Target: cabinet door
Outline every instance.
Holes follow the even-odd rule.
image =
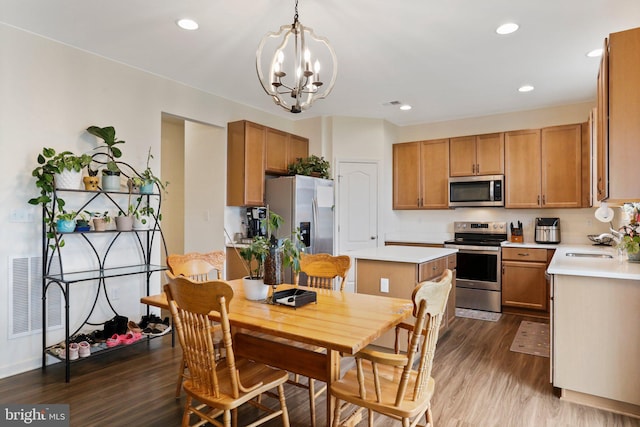
[[[266,141],[265,164],[266,172],[269,172],[283,174],[287,173],[288,160],[287,155],[289,135],[286,133],[275,129],[267,128],[266,131]]]
[[[610,34],[609,40],[608,77],[608,148],[608,201],[636,201],[640,199],[640,188],[637,181],[634,177],[638,168],[638,160],[640,156],[640,85],[640,28]]]
[[[265,173],[264,164],[265,140],[265,127],[253,123],[247,122],[245,132],[245,162],[244,166],[245,176],[244,182],[245,202],[244,204],[248,206],[258,206],[264,204],[264,177]]]
[[[495,134],[478,135],[476,138],[476,164],[475,171],[476,175],[500,175],[504,174],[504,133],[493,133]]]
[[[597,81],[597,98],[596,161],[597,186],[596,191],[597,200],[601,201],[608,198],[608,54],[608,40],[605,39]]]
[[[466,137],[451,138],[449,147],[450,171],[450,176],[454,177],[459,176],[468,176],[476,174],[476,136],[468,136]]]
[[[546,311],[547,309],[547,296],[545,271],[547,263],[505,261],[502,265],[502,305],[506,306]]]
[[[449,139],[443,139],[441,140],[423,141],[421,144],[420,156],[421,160],[421,207],[429,209],[444,209],[448,208],[448,189],[449,167]]]
[[[289,138],[288,150],[287,161],[287,168],[290,163],[295,162],[299,158],[306,158],[310,155],[308,153],[309,139],[305,138],[295,135],[290,135]]]
[[[541,164],[540,129],[505,132],[505,208],[538,208],[541,203]]]
[[[542,207],[549,208],[576,208],[581,206],[582,176],[582,152],[581,147],[582,133],[581,124],[550,127],[542,129],[541,136],[542,170]]]
[[[417,209],[420,201],[420,142],[393,144],[393,209]]]
[[[245,121],[237,121],[228,124],[227,158],[227,206],[236,206],[262,205],[264,196],[264,160],[265,138],[265,128],[257,124]]]

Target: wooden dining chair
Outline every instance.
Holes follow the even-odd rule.
[[[223,275],[226,256],[225,251],[214,251],[206,253],[192,252],[184,254],[169,254],[165,260],[169,269],[166,274],[169,279],[181,276],[187,277],[194,281],[201,282],[213,279],[223,279]],[[183,358],[179,366],[175,397],[179,400],[181,393],[183,380],[188,376],[188,372],[184,358]],[[216,349],[216,357],[222,357],[223,342],[220,329],[216,328],[214,332],[214,345]]]
[[[401,421],[403,427],[416,426],[424,414],[428,426],[433,427],[433,419],[430,407],[430,402],[436,384],[430,374],[440,326],[452,283],[452,270],[445,270],[442,276],[435,282],[425,281],[415,287],[412,296],[415,321],[411,336],[411,344],[406,354],[386,353],[368,347],[354,355],[356,360],[356,368],[347,372],[344,377],[331,385],[330,393],[336,400],[333,427],[356,425],[363,417],[364,409],[368,411],[368,425],[373,427],[373,413],[376,412]],[[358,408],[343,420],[340,419],[343,411],[352,404]],[[419,361],[416,369],[413,363]]]
[[[187,397],[181,426],[189,426],[192,413],[201,418],[196,425],[201,425],[208,422],[214,425],[228,427],[237,425],[237,408],[243,404],[249,403],[268,413],[251,425],[260,425],[281,415],[283,426],[289,427],[289,418],[285,400],[284,385],[288,378],[288,372],[242,358],[235,359],[228,315],[230,302],[233,297],[233,289],[224,281],[195,282],[185,277],[171,277],[164,288],[175,327],[190,374],[183,384]],[[217,361],[212,337],[215,324],[208,316],[213,311],[219,313],[226,358]],[[280,410],[274,410],[258,402],[258,398],[263,394],[275,397],[279,400]],[[222,415],[222,423],[216,419]]]
[[[343,291],[348,272],[351,266],[351,261],[350,257],[345,255],[335,256],[323,253],[317,254],[310,254],[300,253],[300,271],[306,275],[307,279],[306,285],[313,288],[330,289],[334,290],[334,282],[339,278],[339,290]],[[300,279],[296,279],[296,284],[299,280]]]
[[[334,290],[336,280],[339,280],[339,290],[343,291],[348,272],[351,266],[351,261],[350,257],[345,255],[335,256],[323,253],[317,254],[309,254],[301,253],[300,262],[300,271],[305,274],[307,278],[306,285],[312,288],[329,289]],[[305,382],[300,382],[300,376],[296,374],[293,379],[287,383],[309,390],[311,426],[316,427],[316,412],[315,401],[326,389],[326,385],[317,390],[315,388],[315,380],[310,378]],[[317,351],[325,351],[320,348],[313,348]],[[298,279],[296,276],[296,284],[298,284]]]

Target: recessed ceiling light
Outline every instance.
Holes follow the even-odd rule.
[[[602,56],[603,52],[603,50],[602,48],[598,48],[590,51],[586,54],[587,57],[594,58]]]
[[[181,28],[187,30],[195,30],[199,28],[199,26],[197,22],[191,19],[185,18],[181,19],[180,19],[175,23]]]
[[[411,105],[405,104],[401,106],[400,105],[400,110],[407,111],[411,109],[412,107]]]
[[[520,92],[530,92],[534,90],[534,87],[531,85],[523,85],[517,90]]]
[[[501,25],[496,29],[496,33],[503,35],[510,34],[518,30],[519,27],[518,24],[512,23],[506,23],[502,25]]]

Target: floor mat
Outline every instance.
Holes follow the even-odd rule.
[[[456,317],[462,317],[488,321],[497,321],[501,318],[501,313],[490,312],[470,309],[460,308],[456,308]]]
[[[550,349],[550,335],[549,324],[529,321],[522,321],[520,325],[510,349],[512,351],[545,357],[549,357]]]

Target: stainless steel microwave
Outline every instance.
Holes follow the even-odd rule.
[[[504,175],[489,175],[485,176],[449,177],[449,207],[495,207],[504,206]]]

